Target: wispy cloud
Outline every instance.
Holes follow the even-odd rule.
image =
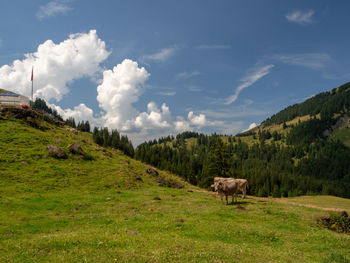
[[[154,61],[163,62],[165,61],[174,55],[177,49],[177,47],[172,47],[168,48],[164,48],[162,49],[158,52],[153,54],[145,55],[141,57],[141,61]]]
[[[36,15],[39,20],[43,20],[45,18],[51,17],[55,16],[59,14],[64,14],[73,9],[67,4],[71,1],[67,0],[54,0],[56,1],[51,1],[46,4],[47,5],[40,6],[39,10]]]
[[[203,91],[203,89],[199,87],[192,85],[188,87],[188,90],[192,92],[199,92]]]
[[[350,79],[350,75],[349,71],[346,73],[337,73],[335,74],[331,73],[327,73],[323,75],[324,78],[332,80],[340,80],[345,79],[343,80]]]
[[[229,119],[242,118],[254,116],[264,116],[268,114],[268,112],[261,110],[249,108],[243,108],[241,106],[228,109],[204,110],[199,111],[204,114],[208,117],[216,119]]]
[[[155,94],[159,95],[168,96],[172,96],[176,95],[176,92],[174,91],[170,92],[158,92]]]
[[[188,72],[183,72],[178,74],[177,77],[179,78],[186,79],[196,76],[200,75],[201,73],[200,71],[194,70],[196,71]]]
[[[200,45],[195,48],[198,50],[218,50],[231,49],[231,45],[225,45],[216,44],[212,45]]]
[[[297,10],[286,14],[285,18],[286,17],[288,21],[300,24],[309,24],[313,22],[312,18],[314,14],[314,12],[313,10],[305,11]]]
[[[236,89],[234,93],[230,97],[226,99],[225,104],[230,104],[234,102],[238,97],[241,91],[246,88],[252,85],[261,78],[270,73],[270,69],[274,67],[274,65],[270,64],[271,65],[266,65],[262,67],[260,67],[254,70],[250,73],[245,76],[241,81],[242,82]]]
[[[330,55],[329,55],[325,53],[305,53],[301,54],[278,54],[270,57],[271,59],[279,61],[286,64],[302,66],[307,68],[314,69],[320,69],[324,67],[325,67],[326,63],[330,61],[331,59]]]

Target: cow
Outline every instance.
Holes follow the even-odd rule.
[[[224,195],[225,195],[226,199],[226,204],[228,204],[228,196],[232,196],[232,204],[236,202],[235,201],[237,202],[237,197],[238,183],[234,180],[223,180],[225,181],[220,181],[214,184],[218,192],[221,196]],[[221,199],[222,201],[222,196]]]
[[[238,185],[238,190],[242,192],[242,198],[245,199],[246,195],[246,191],[248,187],[248,181],[245,179],[226,178],[220,177],[214,177],[214,184],[220,181],[235,180],[237,181]],[[215,187],[214,188],[215,190]]]

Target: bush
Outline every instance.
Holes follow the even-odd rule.
[[[93,156],[87,153],[86,152],[83,156],[83,160],[90,161],[95,160]]]
[[[343,211],[344,212],[336,213],[332,213],[328,216],[324,216],[318,219],[318,222],[322,225],[326,227],[331,230],[342,233],[350,233],[350,219],[347,212]]]

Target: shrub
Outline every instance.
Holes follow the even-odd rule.
[[[83,160],[90,161],[95,160],[93,156],[87,153],[86,152],[83,156]]]
[[[350,233],[350,219],[347,212],[343,211],[344,212],[336,213],[332,213],[331,212],[329,216],[324,216],[318,219],[318,222],[322,225],[326,227],[331,230],[342,233]]]

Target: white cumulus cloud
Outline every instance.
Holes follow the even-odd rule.
[[[54,99],[59,102],[69,91],[68,84],[75,80],[85,77],[94,77],[96,73],[101,71],[100,65],[110,54],[105,47],[105,42],[99,39],[95,29],[87,33],[70,34],[69,38],[60,43],[56,44],[50,39],[39,45],[36,52],[25,54],[24,60],[16,60],[10,65],[5,65],[0,67],[0,87],[11,90],[29,96],[31,92],[31,84],[30,80],[32,65],[34,68],[34,83],[35,95],[45,99],[47,101]]]
[[[145,111],[137,110],[136,105],[146,88],[146,83],[151,74],[136,62],[126,58],[119,64],[108,70],[102,70],[101,64],[109,56],[110,52],[106,50],[104,41],[99,38],[95,30],[92,30],[88,33],[79,33],[70,35],[69,38],[57,44],[50,40],[40,44],[35,52],[26,54],[24,59],[15,61],[10,65],[4,65],[0,67],[0,87],[29,96],[31,91],[31,78],[32,65],[34,69],[34,81],[35,97],[40,97],[46,100],[49,106],[54,109],[65,119],[72,117],[78,122],[88,120],[92,127],[108,127],[129,135],[135,143],[139,143],[146,138],[153,138],[187,130],[197,130],[206,127],[224,124],[222,123],[208,120],[205,114],[201,113],[197,114],[192,111],[189,112],[186,118],[179,116],[174,117],[166,103],[162,103],[160,107],[154,102],[149,102]],[[64,109],[57,104],[64,96],[70,92],[70,88],[74,88],[74,81],[84,77],[89,77],[93,80],[100,78],[97,88],[97,100],[101,111],[97,114],[82,101],[77,101],[77,106]],[[159,94],[170,96],[175,95],[174,91]],[[192,76],[199,73],[191,72]]]
[[[103,72],[103,79],[101,84],[97,88],[98,95],[97,97],[100,107],[107,113],[104,117],[106,125],[109,127],[120,128],[124,126],[126,121],[136,118],[138,113],[132,104],[138,101],[139,97],[143,91],[145,81],[149,78],[150,75],[144,67],[140,68],[138,67],[138,63],[128,59],[126,59],[121,63],[114,67],[113,70],[107,70]]]
[[[248,131],[258,126],[255,122],[254,122],[250,124],[248,128],[248,129],[241,131],[244,132]]]
[[[309,24],[313,22],[312,17],[314,15],[314,11],[312,10],[306,11],[296,10],[285,15],[288,21],[300,24]]]
[[[59,115],[60,115],[65,119],[69,119],[67,118],[72,117],[75,119],[76,123],[83,121],[89,121],[90,125],[100,127],[98,126],[103,126],[103,122],[100,118],[96,118],[95,119],[93,110],[85,105],[84,103],[80,103],[77,107],[76,105],[73,109],[62,109],[61,107],[54,104],[49,104],[48,102],[48,106],[57,111]]]
[[[206,121],[206,116],[203,114],[195,115],[191,110],[188,114],[188,120],[191,122],[189,123],[199,127],[205,126],[209,124],[207,120]]]

